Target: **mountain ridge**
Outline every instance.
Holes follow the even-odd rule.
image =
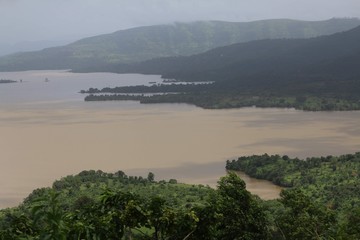
[[[316,68],[315,64],[327,65],[333,63],[333,61],[338,62],[340,58],[356,58],[360,47],[358,43],[360,40],[360,26],[348,31],[309,39],[274,39],[260,40],[244,43],[239,43],[210,50],[206,52],[191,56],[175,57],[155,59],[135,64],[124,67],[125,71],[131,71],[143,73],[162,74],[168,78],[177,78],[180,80],[187,80],[196,81],[196,73],[201,72],[210,71],[214,73],[218,72],[220,68],[224,67],[231,68],[236,66],[237,70],[242,70],[250,74],[259,73],[259,71],[264,71],[264,73],[274,72],[278,72],[280,67],[282,72],[291,71],[288,69],[293,67],[292,71],[298,70],[311,72],[315,73]],[[180,74],[191,75],[190,80]],[[281,59],[281,66],[275,64]],[[248,72],[250,67],[253,72]],[[329,68],[329,72],[335,69]],[[262,68],[258,67],[263,64]],[[119,70],[121,71],[121,64]],[[197,79],[203,81],[204,79]],[[301,67],[301,69],[296,68]]]
[[[134,63],[161,57],[180,56],[186,56],[201,53],[217,47],[254,40],[273,38],[305,38],[329,34],[350,29],[360,24],[360,19],[350,19],[333,19],[322,21],[304,21],[284,19],[264,20],[249,22],[202,21],[190,23],[177,23],[169,25],[160,25],[139,27],[126,30],[122,30],[107,34],[86,38],[64,46],[49,48],[34,52],[19,53],[0,58],[0,71],[59,69],[86,69],[91,72],[91,68],[105,67],[109,65]]]

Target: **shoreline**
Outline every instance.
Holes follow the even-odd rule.
[[[305,102],[297,102],[294,97],[264,97],[266,98],[255,96],[239,96],[235,97],[231,95],[215,96],[199,93],[187,94],[189,93],[182,93],[170,94],[166,92],[161,92],[157,94],[147,95],[144,93],[125,93],[97,94],[91,94],[85,97],[83,101],[90,102],[113,101],[136,101],[142,104],[158,104],[165,103],[169,104],[173,103],[178,104],[188,104],[205,109],[237,109],[253,107],[262,108],[270,108],[293,109],[301,111],[311,112],[360,111],[360,101],[350,101],[346,99],[313,97],[309,97]],[[83,94],[87,92],[82,92]]]
[[[251,194],[259,196],[262,200],[267,200],[278,199],[280,192],[283,188],[269,181],[252,177],[241,171],[234,171],[246,184],[246,188]],[[18,207],[23,201],[31,192],[35,190],[34,188],[28,195],[24,197],[19,194],[12,196],[8,196],[0,197],[0,211],[9,208]],[[125,174],[131,173],[130,176],[141,176],[146,178],[145,172],[154,172],[156,179],[158,175],[166,177],[161,179],[156,181],[159,181],[173,179],[179,180],[178,179],[168,174],[164,175],[165,169],[151,169],[147,171],[144,169],[131,169],[125,172]],[[205,180],[200,178],[193,181],[190,179],[183,181],[178,182],[188,185],[207,185],[213,188],[217,188],[217,181],[219,181],[220,177],[225,176],[226,172],[224,170],[224,174]],[[35,189],[51,187],[52,184],[47,186],[40,186]],[[144,173],[141,175],[133,175],[133,173]],[[78,173],[69,175],[72,176],[77,175]],[[53,182],[54,182],[60,179],[54,179]],[[221,165],[217,163],[213,165]],[[213,164],[209,164],[210,167]]]

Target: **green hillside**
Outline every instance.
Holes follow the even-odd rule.
[[[274,81],[264,79],[260,79],[260,75],[267,78],[286,76],[288,80],[278,79],[278,82],[288,81],[303,76],[317,75],[342,76],[358,76],[360,73],[359,63],[357,60],[360,53],[360,26],[344,32],[331,35],[307,39],[272,39],[260,40],[243,43],[239,43],[213,49],[203,53],[185,57],[178,57],[160,58],[128,65],[119,65],[114,70],[129,72],[136,72],[156,74],[161,74],[166,78],[173,78],[183,81],[204,81],[231,82],[234,84],[240,84],[246,82],[258,85],[256,80],[254,81],[250,78],[259,77],[258,81],[274,83]]]
[[[301,188],[315,199],[331,208],[341,211],[349,212],[354,207],[360,207],[360,190],[358,187],[360,180],[359,176],[360,172],[360,152],[357,153],[338,156],[314,157],[303,160],[296,158],[289,158],[288,156],[270,155],[266,154],[262,155],[257,155],[246,157],[241,157],[236,160],[227,161],[226,168],[229,170],[242,171],[249,175],[258,179],[265,179],[271,181],[276,184],[288,188]]]
[[[326,35],[348,30],[360,25],[360,19],[332,19],[325,21],[301,21],[283,19],[279,20],[266,20],[251,22],[222,22],[218,21],[185,23],[177,23],[170,25],[164,25],[141,27],[119,31],[112,33],[83,39],[66,46],[50,48],[34,52],[19,53],[0,58],[0,71],[7,71],[45,69],[75,69],[79,71],[101,71],[109,69],[112,64],[137,62],[161,57],[194,55],[218,47],[236,43],[262,39],[287,38],[308,38],[322,35]]]

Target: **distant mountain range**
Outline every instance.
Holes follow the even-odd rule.
[[[360,19],[332,19],[325,21],[301,21],[281,19],[239,23],[214,21],[206,22],[182,23],[134,28],[127,30],[122,30],[115,33],[86,38],[65,46],[44,49],[40,51],[19,53],[0,58],[0,71],[7,71],[49,69],[73,69],[79,71],[95,71],[112,70],[120,64],[128,64],[163,57],[186,56],[197,54],[219,47],[256,40],[267,39],[275,39],[308,38],[324,35],[329,35],[337,32],[346,31],[360,25]],[[242,46],[256,46],[260,42]],[[260,51],[255,50],[261,55]]]

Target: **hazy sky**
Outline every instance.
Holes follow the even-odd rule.
[[[0,44],[25,41],[56,40],[71,39],[111,32],[121,29],[137,26],[200,20],[252,21],[261,19],[282,18],[287,18],[307,20],[321,20],[336,17],[360,17],[360,0],[0,0],[0,29],[1,33]]]

